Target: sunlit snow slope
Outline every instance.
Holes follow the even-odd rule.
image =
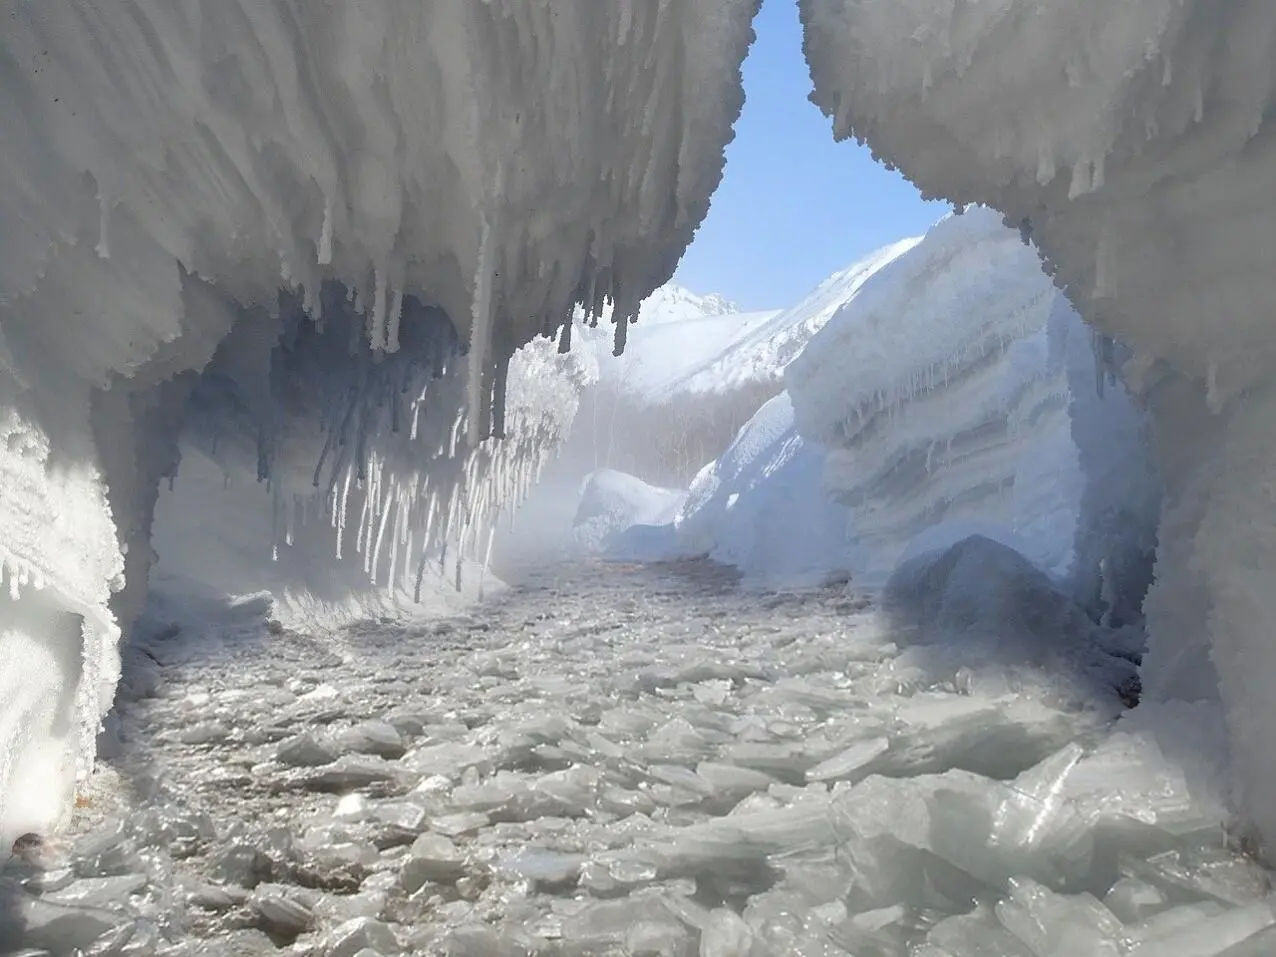
[[[259,485],[261,544],[287,550],[301,519],[328,526],[328,550],[363,565],[364,580],[412,585],[430,542],[474,547],[491,506],[518,493],[570,419],[573,370],[508,362],[513,350],[542,331],[553,336],[579,304],[592,314],[613,299],[619,342],[642,297],[667,279],[706,209],[742,99],[739,73],[757,0],[688,0],[674,4],[600,0],[427,3],[399,0],[346,3],[141,0],[133,3],[12,3],[0,27],[0,223],[0,429],[0,561],[10,585],[0,622],[0,848],[21,830],[48,828],[68,805],[72,766],[90,763],[98,718],[113,697],[118,632],[141,608],[153,553],[149,532],[161,477],[175,474],[183,447],[217,460],[232,487]],[[517,429],[520,436],[498,450],[482,440]]]
[[[1276,621],[1276,428],[1276,343],[1269,311],[1276,256],[1276,147],[1270,122],[1276,100],[1276,9],[1269,3],[1180,0],[1044,4],[1029,0],[960,4],[922,0],[800,0],[817,103],[834,119],[836,134],[867,140],[879,156],[902,169],[926,194],[993,205],[1028,230],[1085,318],[1133,347],[1126,379],[1143,391],[1157,423],[1157,443],[1167,494],[1161,519],[1156,584],[1148,601],[1150,640],[1144,683],[1149,696],[1221,699],[1227,708],[1242,807],[1270,841],[1276,838],[1276,701],[1266,690],[1276,669],[1270,622]]]

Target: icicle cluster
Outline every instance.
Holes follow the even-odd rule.
[[[553,366],[566,367],[549,346],[497,357],[489,374],[461,360],[467,352],[446,314],[410,296],[402,297],[397,351],[387,353],[370,343],[357,299],[333,282],[321,294],[324,324],[315,323],[304,309],[285,310],[278,342],[270,353],[267,383],[245,381],[234,335],[227,340],[197,389],[191,409],[219,459],[233,453],[235,434],[256,433],[256,474],[272,496],[275,551],[293,546],[299,526],[321,520],[331,528],[335,558],[359,563],[370,581],[420,597],[422,582],[432,559],[446,566],[459,588],[463,562],[474,559],[486,566],[500,512],[523,499],[566,434],[576,407],[577,386]],[[475,425],[472,400],[482,389],[491,407],[483,422]],[[469,441],[476,428],[484,431],[480,441]]]

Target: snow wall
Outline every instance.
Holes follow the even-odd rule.
[[[836,134],[866,140],[881,159],[901,169],[927,195],[994,206],[1030,233],[1055,278],[1089,322],[1133,349],[1124,377],[1151,408],[1164,487],[1155,583],[1146,604],[1150,642],[1143,681],[1146,697],[1220,700],[1226,709],[1238,786],[1235,798],[1269,843],[1276,838],[1276,704],[1265,688],[1276,673],[1276,645],[1269,634],[1276,617],[1276,428],[1276,342],[1269,313],[1276,248],[1276,141],[1271,120],[1276,99],[1276,10],[1269,3],[1184,0],[1044,4],[1022,0],[969,4],[923,0],[799,0],[817,104],[833,119]]]
[[[1090,331],[1063,294],[1050,283],[1031,248],[990,209],[975,208],[937,223],[921,242],[876,272],[818,333],[784,374],[797,429],[805,439],[825,449],[823,488],[850,511],[856,558],[851,569],[862,585],[880,585],[901,560],[979,532],[1009,543],[1098,613],[1100,601],[1132,620],[1143,599],[1159,501],[1154,465],[1148,460],[1147,420],[1112,373],[1116,347]]]
[[[177,476],[162,510],[187,521],[174,532],[232,532],[205,495],[218,475],[257,520],[242,519],[264,552],[315,545],[359,572],[329,580],[413,589],[439,546],[481,552],[485,516],[524,487],[569,421],[580,369],[552,365],[551,353],[510,361],[516,349],[540,333],[557,336],[578,304],[594,317],[611,300],[619,345],[641,298],[667,279],[707,208],[742,99],[739,73],[758,0],[688,0],[670,5],[601,0],[424,4],[407,0],[331,3],[108,1],[104,3],[16,3],[0,29],[5,96],[0,98],[0,244],[0,550],[8,594],[0,603],[0,849],[23,831],[53,828],[69,807],[75,776],[91,767],[99,718],[110,705],[119,669],[118,640],[145,602],[160,478]],[[309,588],[323,564],[310,551],[260,581]],[[221,573],[237,553],[208,538]],[[202,550],[186,548],[198,574]],[[181,454],[195,463],[183,482]]]

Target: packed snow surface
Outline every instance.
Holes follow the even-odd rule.
[[[95,773],[68,846],[35,852],[47,869],[10,865],[0,928],[24,921],[19,943],[64,952],[75,946],[162,957],[267,954],[571,955],[757,957],[1212,957],[1269,954],[1275,932],[1266,873],[1225,845],[1215,767],[1182,765],[1149,719],[1209,733],[1198,712],[1185,706],[1111,724],[1117,706],[1072,672],[993,656],[968,661],[955,643],[918,645],[842,588],[779,596],[737,591],[722,568],[695,562],[676,567],[584,566],[552,568],[466,615],[418,627],[367,625],[324,637],[294,632],[268,635],[250,612],[145,643],[126,668],[120,755]]]

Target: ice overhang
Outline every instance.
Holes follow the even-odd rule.
[[[281,287],[300,291],[316,313],[321,282],[334,279],[359,292],[372,347],[394,352],[404,294],[444,308],[462,337],[475,339],[477,365],[563,323],[576,303],[596,312],[604,298],[614,299],[622,326],[644,296],[668,278],[707,209],[742,100],[739,66],[750,42],[757,0],[552,0],[429,3],[383,0],[344,3],[172,2],[41,3],[22,0],[9,11],[0,34],[0,126],[0,220],[5,223],[4,255],[0,257],[0,356],[21,375],[56,367],[74,380],[103,385],[111,373],[134,374],[166,341],[199,339],[198,318],[184,315],[179,268],[214,284],[230,301],[273,308]],[[169,368],[208,360],[206,345],[183,363],[180,352]]]
[[[929,196],[994,206],[1027,229],[1085,317],[1129,343],[1143,359],[1160,358],[1190,377],[1208,381],[1219,405],[1276,367],[1276,342],[1264,303],[1276,253],[1276,154],[1269,119],[1276,94],[1276,8],[1265,2],[1198,0],[1132,0],[1118,4],[1085,2],[800,0],[817,104],[833,118],[836,135],[867,141],[880,159],[899,168]]]

